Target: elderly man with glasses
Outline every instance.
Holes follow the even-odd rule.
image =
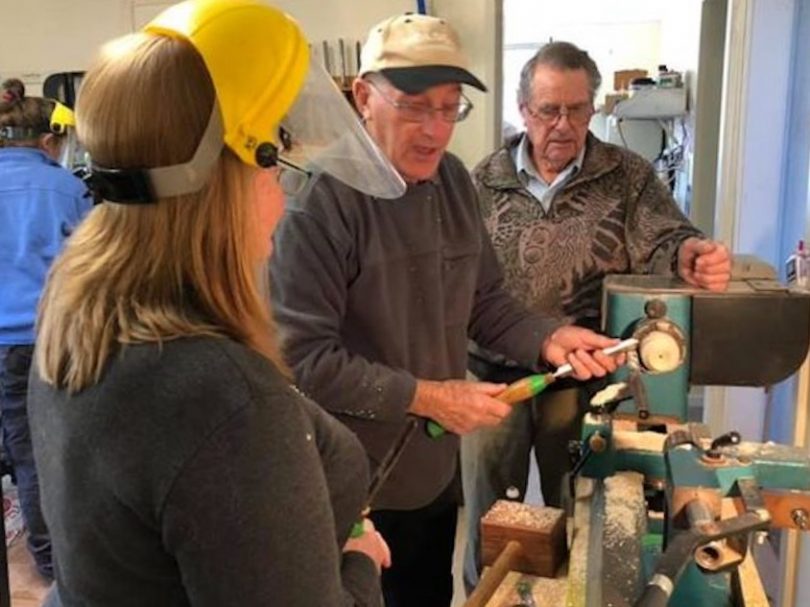
[[[398,199],[381,199],[366,195],[325,174],[314,174],[300,194],[289,198],[286,215],[276,233],[271,269],[271,291],[287,357],[299,388],[356,432],[375,468],[408,425],[410,416],[430,417],[448,431],[435,439],[421,430],[411,436],[394,469],[372,503],[370,517],[391,548],[392,566],[381,574],[386,607],[447,607],[452,600],[452,560],[458,504],[457,463],[459,435],[501,422],[510,408],[495,397],[506,385],[465,380],[468,337],[525,365],[572,363],[579,379],[601,376],[616,367],[616,361],[597,351],[616,341],[526,310],[503,289],[502,274],[480,215],[472,181],[463,164],[446,150],[456,123],[464,119],[473,107],[462,91],[462,84],[485,90],[485,86],[469,70],[456,33],[443,19],[406,13],[374,26],[362,51],[360,75],[352,86],[356,102],[368,133],[408,186]]]
[[[530,309],[540,314],[571,318],[577,326],[599,328],[602,279],[610,273],[675,273],[692,286],[724,291],[730,278],[730,256],[725,246],[706,239],[678,209],[670,192],[649,163],[629,150],[601,142],[588,132],[594,98],[602,77],[588,53],[567,42],[553,42],[542,47],[522,69],[517,99],[526,131],[513,137],[479,164],[473,174],[486,225],[503,268],[508,290]],[[468,591],[476,584],[480,570],[480,518],[498,498],[523,499],[527,487],[530,452],[534,448],[545,504],[560,507],[562,478],[570,467],[567,446],[570,439],[577,439],[585,405],[600,382],[584,385],[562,380],[527,404],[515,407],[502,425],[465,436],[462,442],[462,471],[469,526],[464,576]],[[529,372],[517,361],[508,359],[479,342],[470,348],[470,370],[481,380],[507,383]]]

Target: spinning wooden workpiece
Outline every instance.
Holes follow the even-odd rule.
[[[481,520],[482,542],[482,563],[489,567],[464,607],[483,607],[510,571],[515,571],[543,577],[554,577],[566,554],[565,529],[565,518],[563,510],[549,507],[542,507],[499,499]]]

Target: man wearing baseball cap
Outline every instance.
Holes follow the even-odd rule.
[[[408,186],[396,200],[367,195],[326,174],[315,175],[301,193],[287,202],[287,213],[277,231],[271,263],[271,290],[288,360],[300,388],[349,427],[361,438],[373,466],[378,465],[413,415],[434,420],[448,431],[436,439],[421,431],[412,436],[393,471],[373,501],[370,516],[391,547],[392,567],[382,573],[383,590],[387,607],[447,607],[452,602],[452,560],[457,514],[457,460],[460,435],[501,422],[510,408],[495,397],[506,385],[465,380],[467,338],[532,367],[572,363],[580,380],[603,375],[617,366],[615,361],[594,350],[613,344],[614,340],[526,311],[504,291],[501,271],[477,208],[476,193],[464,164],[446,150],[456,124],[466,118],[473,106],[461,90],[465,84],[486,91],[484,84],[471,73],[457,33],[444,19],[405,13],[373,26],[362,51],[360,72],[352,87],[356,103],[370,137]]]

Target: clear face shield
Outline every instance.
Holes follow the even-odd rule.
[[[401,197],[407,188],[405,182],[390,162],[367,133],[358,116],[322,66],[311,58],[307,78],[293,105],[280,123],[281,131],[278,144],[281,161],[288,161],[304,167],[313,173],[328,173],[347,185],[374,197],[392,199]]]
[[[70,128],[60,137],[60,152],[57,161],[61,166],[70,171],[85,165],[85,153],[78,141],[75,130],[76,129]]]
[[[75,117],[73,111],[63,104],[56,102],[50,121],[50,129],[53,134],[59,136],[60,148],[57,160],[61,166],[71,171],[85,164],[84,160],[85,154],[78,141],[75,126]]]
[[[278,126],[278,133],[268,134],[275,142],[259,142],[255,150],[256,164],[261,167],[277,166],[293,169],[282,173],[281,186],[289,195],[298,192],[312,173],[328,173],[349,186],[374,197],[392,199],[401,197],[406,189],[406,184],[366,131],[356,114],[321,65],[311,62],[305,83],[289,110]],[[221,152],[224,141],[224,127],[218,101],[212,109],[208,125],[192,158],[183,163],[155,168],[122,170],[92,165],[87,175],[88,183],[98,200],[135,204],[152,203],[160,199],[198,191],[204,186]],[[81,150],[75,146],[65,154],[79,154],[79,159],[84,159]]]

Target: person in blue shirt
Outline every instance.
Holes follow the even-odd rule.
[[[84,184],[56,161],[66,140],[66,124],[52,121],[57,107],[63,115],[65,108],[53,100],[26,96],[21,81],[5,81],[0,92],[0,417],[4,454],[14,471],[24,520],[28,529],[28,545],[40,573],[50,580],[53,576],[50,540],[40,507],[38,482],[32,449],[26,406],[28,379],[35,339],[34,326],[37,306],[51,263],[60,252],[65,241],[92,205]]]

